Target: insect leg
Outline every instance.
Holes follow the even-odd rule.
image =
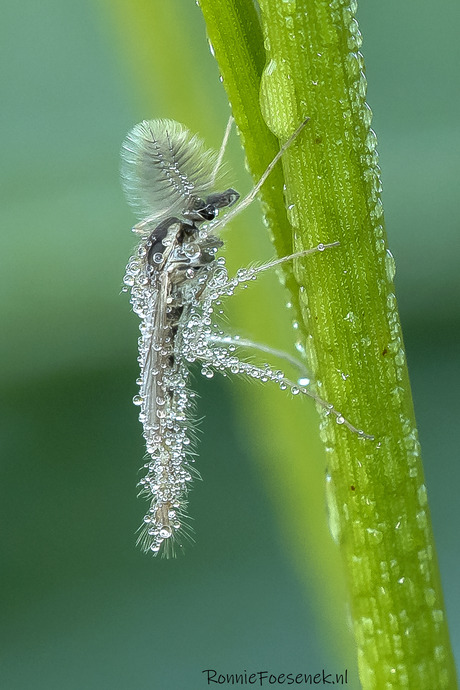
[[[310,119],[307,117],[297,128],[295,131],[282,146],[251,191],[230,211],[221,219],[210,223],[207,227],[213,232],[218,228],[221,228],[251,204],[256,197],[261,188],[279,160],[297,137]]]
[[[251,378],[265,382],[271,381],[278,384],[281,389],[285,390],[289,388],[294,395],[302,394],[314,400],[316,404],[323,408],[327,413],[335,416],[337,423],[346,427],[361,438],[369,440],[374,440],[374,436],[367,434],[362,430],[357,428],[349,421],[331,404],[306,387],[298,385],[286,377],[282,371],[275,371],[267,364],[261,366],[257,366],[240,360],[232,353],[223,348],[214,349],[209,347],[205,353],[201,353],[197,359],[207,366],[216,369],[217,371],[235,373],[246,375]]]
[[[232,115],[230,115],[224,134],[224,135],[216,163],[212,172],[211,181],[211,187],[214,187],[215,181],[224,156],[234,119]]]
[[[317,252],[321,252],[327,249],[339,246],[339,241],[327,244],[320,244],[316,247],[298,252],[292,254],[278,259],[274,259],[264,264],[257,266],[239,269],[234,277],[227,280],[223,283],[218,280],[210,279],[209,284],[216,296],[215,298],[231,294],[239,285],[244,284],[251,280],[255,280],[259,274],[288,261],[306,256]]]
[[[208,339],[211,344],[233,345],[237,347],[242,347],[256,350],[284,360],[288,362],[297,369],[300,375],[299,380],[302,381],[308,380],[309,382],[310,377],[304,363],[295,357],[286,352],[261,343],[258,343],[239,336],[213,335]]]

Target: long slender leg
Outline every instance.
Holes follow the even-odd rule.
[[[339,246],[340,242],[336,240],[335,242],[326,244],[321,243],[315,247],[305,250],[299,251],[278,259],[274,259],[257,267],[245,269],[240,269],[237,273],[237,279],[241,270],[242,280],[243,282],[245,273],[250,274],[252,278],[260,273],[296,258],[300,258],[316,252],[321,252],[327,249]]]
[[[214,187],[215,181],[224,156],[234,119],[232,115],[230,115],[225,131],[224,135],[216,163],[212,172],[211,181],[211,187]]]
[[[250,340],[239,336],[214,335],[209,338],[210,344],[234,345],[237,347],[242,347],[256,350],[284,360],[288,362],[300,372],[301,376],[299,379],[299,385],[308,385],[310,378],[307,370],[303,362],[302,362],[295,357],[284,351],[259,343]]]
[[[197,359],[203,363],[206,367],[211,367],[221,372],[227,372],[245,374],[251,378],[265,382],[271,381],[279,385],[284,390],[289,388],[294,395],[302,394],[312,399],[328,413],[335,416],[337,423],[346,427],[361,438],[369,440],[374,440],[374,436],[367,434],[362,430],[357,428],[342,415],[333,405],[328,403],[319,396],[304,386],[299,386],[283,375],[283,371],[274,371],[268,364],[262,367],[254,365],[250,363],[238,360],[232,353],[227,352],[224,348],[213,350],[213,348],[208,348],[206,353],[201,353]]]
[[[207,225],[207,230],[214,232],[219,228],[221,228],[251,204],[256,197],[258,193],[275,166],[286,151],[304,128],[310,118],[306,118],[297,128],[295,131],[281,147],[279,151],[275,156],[251,191],[231,210],[225,214],[223,218],[212,222]]]
[[[211,277],[208,284],[216,296],[214,299],[217,299],[217,296],[224,296],[230,294],[239,285],[255,279],[261,273],[288,261],[306,256],[317,252],[321,252],[327,249],[339,246],[340,243],[338,241],[328,244],[320,244],[313,248],[298,252],[292,254],[266,263],[259,266],[239,269],[233,278],[228,278],[223,284],[221,281],[221,273],[215,280]]]

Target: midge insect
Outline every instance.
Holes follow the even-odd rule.
[[[228,275],[223,257],[215,258],[223,243],[216,232],[250,204],[282,155],[306,124],[306,119],[282,147],[251,192],[236,205],[240,195],[232,188],[216,192],[222,171],[222,160],[231,125],[230,119],[220,151],[208,150],[200,138],[191,134],[183,125],[171,120],[144,121],[134,127],[123,142],[121,171],[124,190],[140,221],[132,230],[141,237],[138,246],[127,266],[123,284],[131,289],[131,302],[134,312],[141,318],[138,360],[140,364],[139,393],[133,400],[139,407],[147,453],[146,474],[140,481],[141,492],[151,502],[138,541],[144,550],[171,556],[180,534],[188,535],[190,530],[184,522],[194,457],[192,451],[194,394],[188,389],[189,365],[196,361],[201,363],[203,375],[211,377],[214,371],[240,373],[264,382],[271,381],[295,394],[302,393],[312,398],[353,432],[365,437],[333,407],[304,386],[295,384],[286,378],[283,372],[265,364],[258,366],[240,359],[236,353],[238,345],[259,347],[255,344],[224,334],[216,322],[215,311],[221,311],[221,299],[233,294],[238,286],[256,278],[259,273],[288,260],[337,246],[338,242],[323,245],[276,260],[255,268],[240,269],[232,279]],[[229,209],[222,218],[217,218],[221,209]],[[261,350],[270,352],[270,348],[259,346]]]

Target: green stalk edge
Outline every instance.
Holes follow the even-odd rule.
[[[360,438],[321,410],[321,436],[328,455],[327,492],[331,531],[340,548],[347,577],[362,688],[412,688],[432,690],[457,688],[454,662],[450,645],[403,342],[394,289],[394,261],[387,247],[375,135],[370,128],[371,112],[365,102],[366,86],[355,0],[260,0],[260,17],[253,3],[246,0],[200,0],[209,36],[243,142],[251,175],[257,180],[280,146],[278,140],[284,142],[306,116],[311,119],[263,188],[260,200],[279,255],[339,240],[340,247],[296,261],[294,271],[287,271],[286,284],[301,315],[299,322],[318,394],[335,406],[354,425],[375,437],[374,442]]]

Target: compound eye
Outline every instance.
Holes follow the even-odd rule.
[[[199,210],[199,213],[204,220],[212,220],[216,217],[217,212],[216,208],[212,205],[208,204],[203,208]]]

